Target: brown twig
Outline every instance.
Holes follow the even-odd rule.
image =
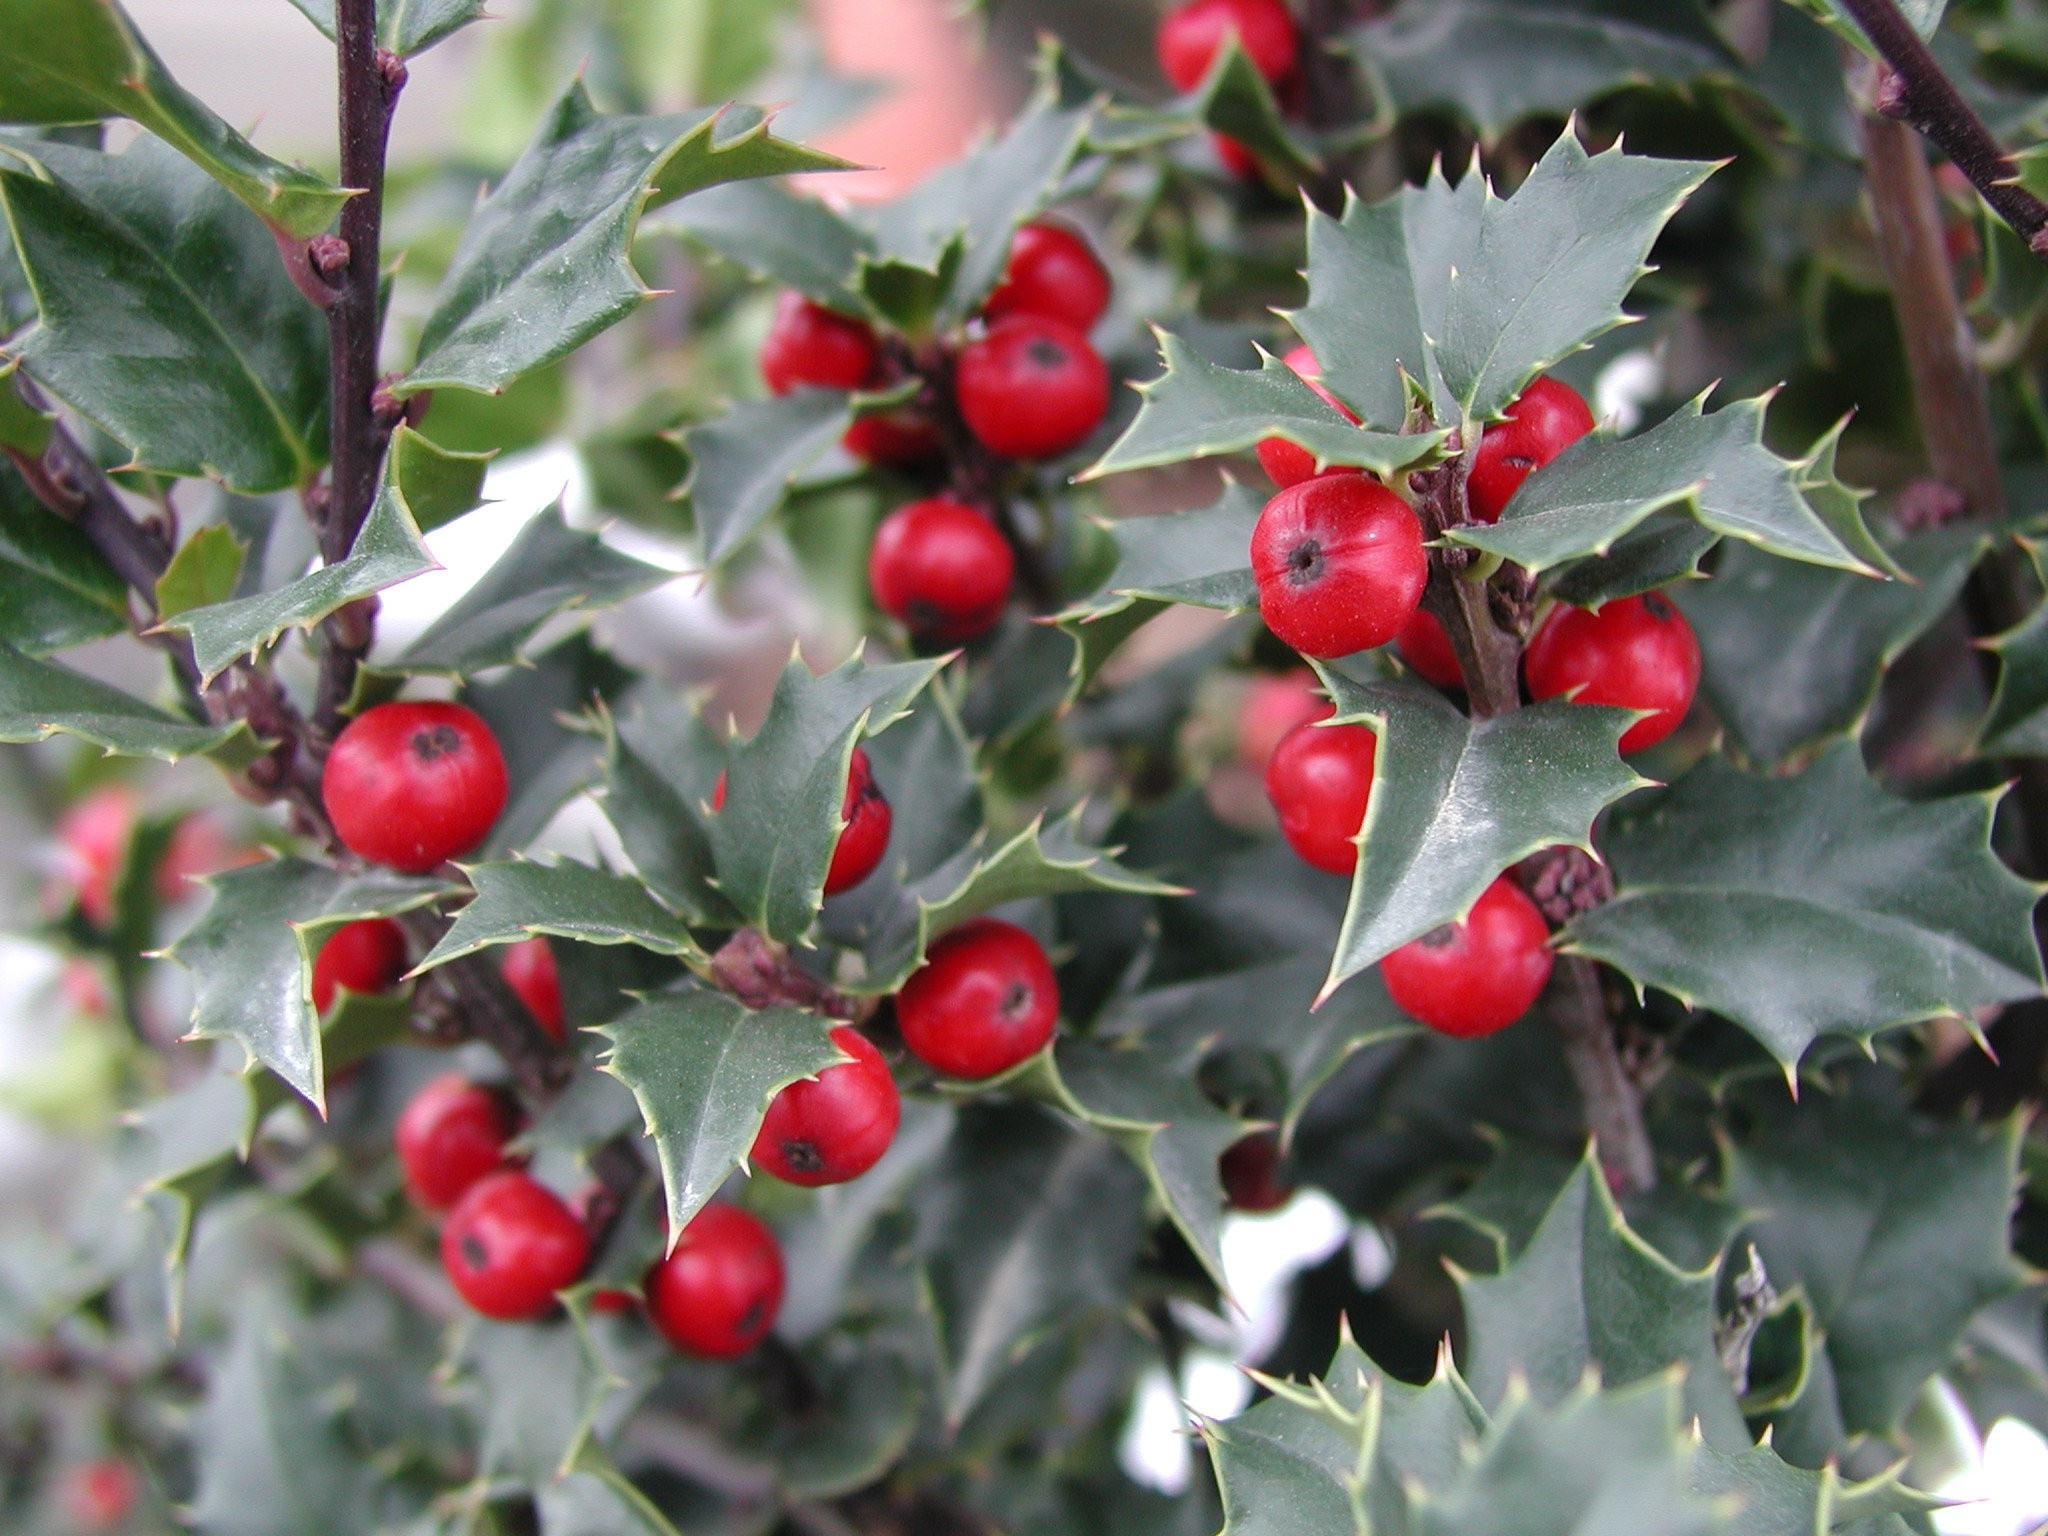
[[[1653,1148],[1642,1118],[1640,1091],[1623,1066],[1596,965],[1581,956],[1564,956],[1557,962],[1551,987],[1551,1016],[1564,1041],[1566,1061],[1580,1090],[1592,1136],[1611,1187],[1619,1195],[1654,1189],[1657,1179]]]
[[[629,1211],[647,1175],[647,1164],[641,1148],[642,1137],[637,1129],[620,1131],[603,1143],[588,1158],[588,1169],[596,1184],[583,1207],[593,1263],[602,1255]]]
[[[574,1066],[574,1056],[547,1033],[508,984],[494,959],[487,952],[463,957],[429,972],[417,994],[422,1011],[445,1022],[449,1035],[486,1042],[504,1059],[523,1092],[541,1102],[553,1098],[566,1082]],[[424,908],[395,918],[419,954],[431,949],[446,934],[452,919]]]

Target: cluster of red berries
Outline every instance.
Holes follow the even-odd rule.
[[[1300,42],[1294,20],[1283,0],[1185,0],[1163,16],[1155,36],[1156,54],[1163,73],[1175,90],[1186,93],[1200,85],[1231,38],[1235,36],[1252,65],[1267,82],[1284,114],[1298,113],[1303,103],[1303,79],[1299,61]],[[1212,141],[1226,168],[1243,179],[1256,179],[1260,173],[1259,159],[1248,147],[1226,135],[1212,134]]]
[[[908,404],[858,419],[844,438],[847,449],[867,461],[916,471],[937,464],[963,436],[1000,460],[1054,459],[1080,446],[1101,426],[1110,402],[1110,372],[1088,337],[1112,297],[1110,275],[1082,237],[1063,224],[1041,221],[1024,226],[1015,238],[1003,277],[967,338],[936,344],[913,358],[907,347],[888,347],[871,325],[791,292],[783,295],[761,354],[763,378],[776,395],[804,386],[846,389],[892,389],[916,375],[925,384]],[[872,546],[868,571],[874,601],[921,640],[947,645],[972,639],[996,624],[1007,604],[1014,571],[1014,552],[987,510],[957,495],[939,494],[903,505],[881,523]]]

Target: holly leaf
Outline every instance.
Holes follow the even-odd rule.
[[[1837,33],[1874,58],[1881,57],[1867,40],[1849,10],[1838,0],[1796,0],[1801,7],[1832,26]],[[1933,39],[1946,9],[1948,0],[1896,0],[1899,10],[1923,39]]]
[[[1117,563],[1099,590],[1058,615],[1058,623],[1069,628],[1125,611],[1139,601],[1176,602],[1234,612],[1256,606],[1257,591],[1249,556],[1251,534],[1265,503],[1259,491],[1227,481],[1221,496],[1211,507],[1185,512],[1123,518],[1103,524],[1116,548]]]
[[[1104,1136],[1075,1128],[1038,1106],[971,1103],[962,1108],[946,1150],[917,1187],[917,1231],[914,1247],[935,1316],[943,1374],[941,1406],[946,1423],[956,1428],[1035,1341],[1062,1325],[1123,1308],[1143,1233],[1143,1178]]]
[[[1686,518],[1657,516],[1616,540],[1606,554],[1575,561],[1559,569],[1546,583],[1550,594],[1562,602],[1595,610],[1610,601],[1642,594],[1703,576],[1699,563],[1720,541],[1720,534]]]
[[[729,996],[695,988],[650,998],[629,1013],[595,1030],[612,1043],[600,1067],[631,1089],[657,1151],[665,1186],[668,1229],[672,1241],[748,1155],[770,1102],[781,1089],[849,1059],[829,1040],[833,1022],[789,1006],[753,1011]]]
[[[1981,1307],[2022,1287],[2027,1274],[2010,1252],[2009,1225],[2019,1186],[2020,1121],[1989,1128],[1925,1120],[1897,1104],[1823,1094],[1804,1099],[1755,1137],[1723,1147],[1729,1196],[1763,1215],[1751,1232],[1773,1285],[1782,1293],[1798,1285],[1811,1308],[1842,1425],[1851,1433],[1890,1434],[1932,1376],[1950,1362],[1972,1317]]]
[[[327,937],[345,922],[393,915],[426,905],[444,892],[441,883],[376,871],[348,873],[291,856],[209,877],[211,899],[205,914],[169,950],[170,957],[192,973],[195,997],[189,1038],[230,1039],[325,1114],[322,1034],[312,997],[312,965]]]
[[[35,657],[125,631],[131,613],[127,588],[83,531],[38,503],[12,468],[0,463],[0,642]],[[0,382],[0,400],[13,396]]]
[[[1194,120],[1244,146],[1265,163],[1280,166],[1297,175],[1311,175],[1321,170],[1321,160],[1289,129],[1273,91],[1244,50],[1240,39],[1233,33],[1220,50],[1189,104]]]
[[[1558,5],[1528,0],[1407,0],[1350,34],[1380,87],[1403,114],[1426,108],[1449,108],[1469,118],[1487,143],[1531,115],[1568,116],[1595,99],[1626,86],[1661,81],[1691,81],[1706,72],[1732,68],[1737,62],[1701,7],[1689,0],[1568,0]]]
[[[2040,994],[2045,980],[2030,917],[2040,889],[2008,871],[1988,846],[1996,793],[1910,803],[1891,795],[1866,774],[1854,745],[1832,748],[1796,778],[1756,778],[1709,758],[1672,788],[1635,801],[1614,815],[1603,843],[1618,886],[1615,899],[1577,918],[1564,933],[1566,948],[1612,964],[1642,988],[1653,986],[1738,1022],[1789,1068],[1823,1032],[1866,1038],[1882,1029]]]
[[[605,714],[606,742],[604,809],[640,876],[666,905],[698,924],[733,926],[731,909],[716,886],[716,867],[708,827],[708,803],[726,752],[696,712],[649,700],[632,720],[616,724]]]
[[[1691,1465],[1691,1487],[1696,1494],[1734,1508],[1730,1536],[1807,1536],[1811,1533],[1855,1532],[1857,1536],[1883,1536],[1875,1522],[1894,1516],[1922,1516],[1943,1504],[1942,1500],[1901,1486],[1897,1480],[1904,1465],[1861,1483],[1846,1483],[1832,1460],[1818,1472],[1790,1465],[1768,1443],[1731,1456],[1703,1445]]]
[[[680,1536],[675,1525],[635,1484],[595,1450],[585,1451],[574,1470],[535,1490],[535,1508],[539,1523],[539,1536]]]
[[[1378,744],[1367,814],[1358,839],[1361,854],[1322,998],[1402,944],[1460,918],[1504,869],[1541,849],[1564,844],[1590,849],[1591,824],[1601,809],[1648,782],[1622,763],[1616,744],[1632,718],[1624,711],[1552,701],[1482,720],[1469,719],[1436,692],[1411,683],[1359,684],[1332,669],[1319,668],[1342,723],[1363,723],[1374,731]]]
[[[1481,1403],[1498,1405],[1509,1395],[1511,1379],[1524,1379],[1538,1403],[1565,1400],[1593,1369],[1610,1388],[1652,1379],[1683,1365],[1685,1414],[1698,1420],[1705,1443],[1732,1454],[1752,1443],[1715,1346],[1717,1259],[1695,1273],[1673,1264],[1634,1233],[1612,1200],[1604,1178],[1589,1152],[1566,1183],[1521,1255],[1495,1275],[1459,1277],[1469,1335],[1465,1374]]]
[[[409,426],[401,425],[393,435],[388,452],[386,475],[398,487],[422,532],[430,531],[482,506],[485,477],[494,452],[460,452],[443,449]]]
[[[377,7],[377,45],[402,57],[415,56],[485,15],[485,0],[379,0]],[[330,41],[336,37],[335,0],[290,0]]]
[[[246,1157],[259,1117],[257,1099],[248,1080],[237,1072],[211,1071],[137,1110],[120,1147],[121,1167],[133,1186],[135,1198],[159,1222],[164,1247],[165,1304],[173,1336],[182,1328],[184,1274],[195,1214],[227,1173],[229,1161]]]
[[[943,663],[939,660],[871,667],[859,655],[820,677],[793,656],[778,682],[765,722],[753,738],[731,750],[724,809],[710,818],[709,833],[721,890],[741,919],[781,942],[795,942],[807,933],[820,907],[825,875],[844,822],[840,815],[853,745],[901,717]]]
[[[55,126],[98,122],[116,115],[136,121],[198,165],[263,220],[303,240],[326,229],[349,195],[308,171],[283,164],[264,155],[174,80],[116,0],[0,0],[0,122]]]
[[[199,529],[178,550],[154,586],[158,612],[166,618],[194,608],[224,601],[233,595],[241,579],[247,548],[228,524],[218,522]]]
[[[1080,479],[1250,450],[1267,437],[1284,438],[1316,456],[1318,464],[1355,466],[1384,477],[1433,459],[1445,434],[1366,430],[1348,422],[1283,362],[1262,351],[1259,370],[1236,370],[1214,363],[1172,333],[1155,330],[1165,370],[1159,378],[1136,386],[1142,401],[1138,413],[1124,433]]]
[[[1643,271],[1649,249],[1672,214],[1714,169],[1712,164],[1625,155],[1617,148],[1589,157],[1573,133],[1564,133],[1508,199],[1491,197],[1478,175],[1468,174],[1455,189],[1435,172],[1427,183],[1375,204],[1349,203],[1341,220],[1312,212],[1309,225],[1308,304],[1289,318],[1318,357],[1325,383],[1371,426],[1396,431],[1406,419],[1410,384],[1422,392],[1440,421],[1495,419],[1535,374],[1627,319],[1620,306]]]
[[[1711,582],[1673,594],[1698,636],[1703,658],[1702,687],[1745,758],[1760,764],[1777,764],[1834,736],[1860,734],[1885,672],[1900,654],[1948,611],[1990,540],[1981,530],[1961,523],[1900,543],[1892,552],[1907,579],[1883,582],[1779,559],[1736,544],[1726,550]]]
[[[464,1382],[480,1424],[476,1470],[479,1477],[509,1479],[540,1490],[569,1473],[589,1443],[594,1424],[608,1397],[626,1383],[612,1370],[593,1336],[586,1307],[572,1303],[559,1320],[513,1324],[477,1319],[459,1336],[449,1363]]]
[[[176,475],[216,477],[235,490],[250,494],[286,489],[309,481],[327,455],[328,342],[325,318],[292,286],[267,228],[198,171],[156,141],[141,139],[119,156],[48,141],[33,146],[38,171],[0,169],[0,197],[37,304],[38,322],[11,345],[27,371],[130,448],[136,466]],[[128,330],[137,315],[149,316],[150,337],[140,342]]]
[[[795,194],[772,182],[754,181],[709,188],[660,216],[659,224],[750,272],[836,309],[857,314],[868,308],[855,279],[862,260],[873,256],[873,240],[866,230],[842,217],[818,199]]]
[[[725,415],[685,431],[683,440],[692,462],[683,493],[694,519],[699,550],[707,567],[716,567],[738,551],[782,504],[794,482],[837,444],[855,419],[854,396],[841,391],[800,389],[788,395],[734,405]]]
[[[1976,751],[1985,755],[2048,755],[2048,603],[2044,603],[2019,624],[1982,644],[1999,658],[1999,671],[1990,706],[1978,732]],[[2033,561],[2037,576],[2048,570],[2048,544],[2028,537],[2018,540]]]
[[[630,246],[642,212],[719,182],[841,167],[839,161],[773,137],[763,113],[746,106],[642,117],[598,114],[579,79],[554,103],[526,150],[472,216],[421,332],[418,361],[401,385],[408,392],[451,387],[496,395],[520,376],[553,362],[629,314],[649,295],[630,265]]]
[[[666,583],[674,573],[615,551],[594,534],[570,530],[557,503],[528,522],[504,554],[470,590],[384,668],[394,671],[462,676],[520,660],[524,646],[545,623],[563,613],[605,608]]]
[[[50,443],[54,412],[30,406],[13,382],[19,360],[0,357],[0,445],[39,458]],[[6,316],[6,294],[0,292],[0,325],[12,330]],[[0,263],[5,263],[11,254],[10,246],[0,245]]]
[[[598,945],[632,944],[660,954],[699,959],[702,955],[684,920],[659,902],[640,880],[566,859],[551,865],[516,859],[465,867],[477,896],[457,914],[454,924],[417,967],[422,973],[491,946],[516,943],[540,934]]]
[[[159,710],[107,684],[56,663],[32,659],[10,645],[0,644],[0,742],[33,742],[61,734],[76,737],[114,755],[158,758],[172,763],[193,756],[215,757],[231,768],[248,763],[260,752],[244,721],[222,726],[201,725]]]
[[[823,1402],[819,1412],[805,1420],[780,1423],[769,1447],[786,1497],[811,1500],[839,1498],[875,1484],[902,1458],[917,1430],[921,1401],[918,1385],[909,1367],[898,1357],[872,1348],[843,1361],[811,1362]]]
[[[1494,525],[1476,524],[1447,530],[1446,537],[1540,571],[1588,556],[1604,556],[1621,537],[1661,510],[1683,507],[1706,528],[1795,560],[1875,575],[1801,493],[1818,455],[1799,461],[1783,460],[1763,445],[1764,400],[1746,400],[1706,415],[1702,395],[1645,433],[1619,441],[1598,433],[1582,439],[1527,478]]]
[[[532,843],[565,804],[593,783],[601,766],[601,744],[583,719],[594,707],[623,695],[637,679],[591,640],[587,632],[576,632],[532,657],[530,664],[463,687],[459,700],[482,716],[497,738],[506,760],[510,786],[507,804],[478,856],[499,859]]]
[[[210,680],[238,660],[272,644],[290,628],[310,629],[345,605],[439,567],[425,545],[401,493],[387,479],[346,558],[272,591],[204,606],[166,617],[161,628],[190,635],[195,659],[203,675]]]

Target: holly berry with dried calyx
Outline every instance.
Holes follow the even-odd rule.
[[[823,889],[825,896],[838,895],[861,884],[877,869],[886,853],[893,822],[893,809],[874,777],[867,752],[857,745],[851,753],[847,786],[842,801],[841,816],[844,823],[828,867]],[[722,810],[726,799],[727,774],[722,770],[713,787],[712,810]]]
[[[764,1170],[785,1182],[810,1187],[848,1182],[866,1172],[884,1155],[894,1138],[901,1114],[899,1094],[887,1063],[875,1046],[856,1030],[843,1026],[833,1029],[829,1038],[850,1060],[823,1069],[816,1078],[789,1084],[772,1099],[752,1147],[752,1159]]]
[[[316,957],[311,978],[311,994],[316,1011],[325,1016],[340,989],[366,996],[384,993],[396,986],[410,965],[406,936],[397,923],[387,918],[371,918],[343,924],[328,937]]]
[[[1304,723],[1288,733],[1274,751],[1266,767],[1265,786],[1288,844],[1308,863],[1333,874],[1348,875],[1355,871],[1358,856],[1357,839],[1368,808],[1378,739],[1366,725]]]
[[[509,1169],[491,1174],[472,1186],[451,1210],[441,1233],[441,1255],[447,1275],[465,1301],[483,1315],[503,1321],[531,1320],[543,1316],[555,1305],[557,1293],[579,1280],[589,1259],[590,1239],[584,1224],[555,1193],[522,1171]]]
[[[1571,387],[1545,374],[1534,379],[1505,410],[1504,421],[1485,427],[1470,468],[1467,484],[1467,502],[1473,519],[1488,524],[1496,522],[1512,497],[1531,473],[1553,461],[1562,451],[1591,432],[1596,422],[1585,400]]]
[[[1106,364],[1083,333],[1060,321],[1029,313],[1018,313],[997,321],[962,348],[955,364],[955,394],[960,413],[972,435],[991,452],[1008,459],[1037,460],[1059,457],[1086,442],[1106,418],[1110,397],[1110,375]]]
[[[1251,562],[1258,589],[1260,614],[1275,635],[1303,655],[1334,659],[1393,641],[1416,613],[1429,573],[1420,524],[1412,508],[1383,486],[1360,474],[1311,479],[1284,490],[1269,501],[1255,524],[1251,540]]]
[[[1703,664],[1697,638],[1682,612],[1659,592],[1610,601],[1595,612],[1560,604],[1541,624],[1524,653],[1523,668],[1531,695],[1538,699],[1569,697],[1573,702],[1651,711],[1621,734],[1619,748],[1625,754],[1641,751],[1667,738],[1683,722],[1697,690]]]
[[[1287,439],[1275,436],[1261,440],[1256,451],[1260,464],[1278,487],[1285,489],[1322,475],[1359,474],[1357,470],[1344,466],[1319,468],[1314,453]],[[1317,395],[1355,426],[1360,418],[1322,383],[1319,365],[1313,351],[1303,343],[1288,350],[1283,360],[1288,368],[1302,378]]]
[[[672,1251],[651,1268],[644,1283],[646,1303],[653,1324],[675,1347],[689,1354],[715,1359],[734,1359],[755,1347],[773,1329],[787,1284],[782,1253],[774,1232],[750,1212],[729,1203],[714,1202],[702,1208],[681,1232]]]
[[[986,514],[955,498],[940,496],[909,503],[889,514],[877,528],[868,563],[869,585],[876,604],[920,638],[945,645],[970,640],[988,631],[1001,617],[1009,601],[1015,559],[1009,543]]]
[[[482,717],[462,705],[436,702],[400,702],[376,706],[356,718],[335,740],[324,769],[321,797],[342,844],[361,858],[407,873],[420,874],[476,848],[496,822],[508,795],[508,773],[495,735]]]
[[[506,1147],[518,1130],[519,1118],[510,1100],[499,1090],[474,1082],[459,1073],[447,1073],[432,1080],[414,1094],[400,1114],[395,1129],[396,1149],[409,1193],[420,1207],[433,1212],[450,1208],[477,1183],[506,1164]]]
[[[974,1081],[994,1076],[1034,1056],[1056,1032],[1060,992],[1051,964],[1038,940],[1024,928],[996,918],[981,917],[955,928],[931,945],[924,962],[897,994],[895,1005],[899,1030],[911,1054],[945,1075]]]
[[[1509,876],[1498,877],[1461,920],[1442,926],[1386,955],[1380,967],[1390,996],[1402,1010],[1434,1030],[1454,1037],[1471,1038],[1492,1033],[1522,1018],[1547,984],[1553,964],[1548,927],[1536,905]]]

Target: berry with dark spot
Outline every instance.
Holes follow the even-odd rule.
[[[1487,1035],[1512,1024],[1532,1006],[1549,979],[1553,963],[1548,927],[1534,903],[1511,878],[1502,875],[1491,884],[1463,919],[1440,927],[1388,954],[1381,962],[1382,975],[1392,1000],[1405,1012],[1432,1029],[1461,1039]]]
[[[1695,634],[1683,614],[1664,595],[1653,593],[1609,602],[1596,612],[1561,605],[1551,613],[1532,639],[1524,655],[1524,670],[1531,694],[1538,700],[1569,695],[1574,703],[1615,706],[1652,712],[1622,733],[1618,746],[1624,754],[1640,751],[1665,739],[1682,723],[1694,699],[1701,673],[1701,653]]]
[[[1059,321],[1032,314],[1016,314],[994,323],[982,337],[966,345],[958,356],[955,378],[956,401],[969,430],[989,451],[1011,459],[1046,459],[1059,456],[1085,443],[1107,415],[1111,381],[1107,366],[1083,333]]]
[[[589,1236],[583,1224],[557,1195],[522,1171],[505,1169],[474,1184],[451,1211],[441,1235],[441,1256],[449,1278],[466,1302],[483,1315],[507,1322],[543,1317],[555,1304],[556,1294],[579,1279],[589,1258]]]
[[[1044,949],[1028,931],[1000,919],[980,917],[950,931],[930,947],[925,964],[910,977],[896,998],[897,1020],[905,1045],[914,1055],[944,1075],[973,1080],[995,1076],[1036,1054],[1054,1034],[1059,1010],[1058,984]]]
[[[377,706],[360,715],[337,738],[327,760],[322,783],[323,802],[342,842],[360,858],[408,873],[423,873],[478,846],[503,809],[508,790],[506,766],[495,736],[481,717],[458,703],[399,702]]]
[[[750,1213],[729,1203],[717,1202],[705,1206],[681,1232],[672,1251],[650,1269],[644,1287],[649,1313],[658,1330],[678,1349],[694,1355],[717,1359],[734,1359],[755,1347],[773,1328],[785,1291],[785,1271],[780,1247],[772,1230]]]
[[[857,1031],[843,1026],[831,1030],[831,1040],[851,1060],[824,1069],[817,1077],[783,1087],[770,1104],[752,1148],[752,1159],[769,1173],[786,1182],[811,1187],[848,1182],[866,1172],[882,1157],[893,1140],[900,1118],[900,1100],[893,1076],[877,1048]]]
[[[1420,524],[1408,505],[1381,485],[1359,474],[1311,479],[1278,493],[1264,508],[1251,535],[1251,559],[1263,619],[1277,637],[1303,654],[1320,658],[1340,657],[1387,643],[1404,629],[1416,611],[1429,573]]]
[[[1378,743],[1371,729],[1358,724],[1328,725],[1308,723],[1293,728],[1274,751],[1266,768],[1265,785],[1285,838],[1298,855],[1315,867],[1338,875],[1351,875],[1357,864],[1356,838],[1366,816]]]
[[[909,503],[889,514],[877,528],[868,563],[869,582],[876,604],[922,639],[948,645],[974,638],[990,629],[1000,618],[1008,602],[1014,571],[1014,556],[1008,542],[987,515],[961,501],[941,496]]]
[[[1504,421],[1485,427],[1471,466],[1467,486],[1468,505],[1474,519],[1487,524],[1495,523],[1512,497],[1531,473],[1555,459],[1566,447],[1593,431],[1594,419],[1585,399],[1569,386],[1546,375],[1536,377],[1506,410]]]
[[[395,1143],[409,1192],[416,1203],[428,1211],[450,1208],[478,1182],[504,1165],[506,1146],[518,1129],[513,1105],[500,1093],[454,1072],[435,1078],[418,1091],[402,1110],[396,1125]]]
[[[344,924],[328,937],[315,959],[310,990],[316,1011],[325,1016],[340,989],[366,996],[390,991],[404,974],[410,961],[404,931],[389,918],[372,918]]]

